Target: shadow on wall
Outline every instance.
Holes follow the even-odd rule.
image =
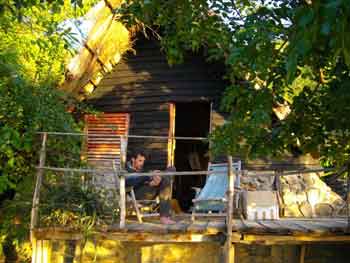
[[[243,263],[299,263],[300,262],[301,245],[285,245],[267,246],[245,245],[237,245],[235,254],[236,262]],[[349,245],[347,244],[332,245],[328,244],[323,244],[321,245],[305,245],[305,254],[304,263],[345,263],[349,262],[350,254]]]
[[[170,263],[174,262],[179,263],[217,263],[222,262],[222,248],[219,243],[199,243],[155,244],[145,243],[140,241],[136,242],[122,242],[106,239],[97,239],[93,240],[88,240],[82,254],[79,242],[65,241],[43,241],[39,240],[36,255],[37,263],[50,263],[61,262],[66,263],[81,262],[88,263],[92,262],[107,263],[113,262],[128,263]],[[269,246],[247,245],[235,245],[235,262],[242,263],[300,263],[301,245],[281,245]],[[318,245],[306,245],[304,263],[345,263],[349,262],[350,255],[349,244],[343,244],[335,245],[333,244],[322,244]]]
[[[66,263],[81,262],[88,263],[92,262],[107,263],[113,262],[128,263],[167,263],[171,262],[182,263],[219,263],[221,259],[221,248],[219,244],[209,243],[183,244],[154,244],[138,242],[121,242],[110,240],[102,240],[88,241],[85,246],[82,253],[78,241],[74,248],[71,241],[52,241],[54,242],[45,241],[42,248],[38,248],[37,253],[37,263],[49,263],[62,262]],[[40,259],[46,259],[43,261]]]

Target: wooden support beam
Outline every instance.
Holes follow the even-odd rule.
[[[34,235],[32,231],[31,230],[31,235],[32,251],[32,258],[31,263],[37,263],[37,250],[38,244],[36,243],[38,243],[37,239],[34,239],[33,235],[34,237]]]
[[[127,232],[95,232],[91,234],[91,238],[95,238],[96,239],[100,238],[119,241],[124,242],[139,242],[162,243],[197,243],[206,242],[210,243],[215,242],[223,242],[223,235],[220,233],[214,234],[186,233],[156,233],[134,232],[133,233]],[[85,235],[76,230],[66,231],[54,228],[44,228],[42,229],[35,229],[35,237],[39,240],[83,240]]]
[[[299,262],[302,263],[306,262],[305,261],[305,255],[306,249],[306,245],[301,245],[300,252],[300,258]]]
[[[88,50],[91,55],[91,56],[96,58],[96,60],[101,67],[104,73],[108,73],[107,67],[106,67],[104,63],[100,58],[96,52],[89,46],[87,42],[85,44],[84,42],[84,47]]]
[[[348,165],[347,182],[347,196],[346,200],[347,204],[347,220],[348,218],[347,227],[347,232],[350,233],[350,165]]]
[[[275,185],[277,197],[279,205],[279,217],[282,217],[284,214],[284,209],[283,205],[284,203],[282,198],[281,183],[281,176],[283,175],[283,171],[281,170],[276,170],[275,173]]]
[[[234,188],[234,180],[235,180],[233,171],[232,162],[232,156],[228,156],[228,181],[227,198],[228,202],[227,203],[227,209],[226,223],[227,229],[226,233],[225,254],[224,252],[225,258],[225,263],[230,263],[234,262],[234,249],[232,245],[232,239],[233,217],[233,210]]]
[[[119,241],[138,242],[162,243],[199,243],[206,242],[204,243],[218,242],[222,241],[222,237],[220,234],[216,235],[195,234],[191,233],[177,234],[179,233],[173,234],[169,233],[165,234],[139,233],[133,233],[123,234],[119,233],[115,234],[104,233],[102,237],[106,238]]]
[[[120,167],[121,169],[125,169],[126,164],[127,148],[127,140],[128,140],[127,136],[121,136],[120,138],[121,142],[120,155]]]
[[[268,235],[260,234],[262,235],[254,234],[245,234],[234,232],[232,238],[232,242],[237,243],[250,245],[254,244],[255,245],[295,245],[317,243],[319,244],[324,243],[350,243],[350,235],[307,235],[309,234],[301,235]]]
[[[32,208],[31,212],[30,233],[30,240],[34,243],[33,230],[37,225],[38,223],[38,213],[40,198],[40,192],[44,170],[43,168],[45,164],[46,158],[46,149],[47,133],[43,133],[42,136],[42,142],[40,151],[39,162],[39,167],[37,168],[36,179],[36,183],[34,192],[33,197]]]
[[[235,244],[233,243],[231,243],[228,253],[229,253],[228,258],[230,259],[230,263],[234,263],[235,261]]]
[[[174,166],[175,146],[176,140],[174,139],[175,135],[175,120],[176,110],[175,103],[169,103],[169,126],[168,137],[167,156],[167,167],[172,167]]]

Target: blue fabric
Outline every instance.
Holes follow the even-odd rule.
[[[208,171],[214,172],[208,176],[205,185],[200,192],[196,199],[200,202],[196,202],[193,209],[197,212],[206,212],[210,211],[217,212],[223,211],[225,208],[225,203],[221,201],[210,201],[206,199],[222,198],[226,198],[226,193],[228,185],[227,164],[220,165],[214,165],[209,167]],[[237,169],[236,165],[234,162],[233,166],[236,171]],[[236,179],[236,184],[238,181]]]

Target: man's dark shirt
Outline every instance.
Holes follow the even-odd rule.
[[[126,187],[132,187],[136,188],[143,185],[147,182],[151,181],[151,177],[145,176],[140,176],[136,175],[136,176],[127,177],[126,180]],[[140,172],[141,174],[145,170],[137,171],[132,167],[131,162],[128,162],[126,166],[126,170],[130,173],[135,173]]]

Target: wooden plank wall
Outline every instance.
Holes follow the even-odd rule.
[[[136,55],[130,54],[114,67],[113,71],[105,77],[90,96],[87,101],[99,110],[105,112],[130,112],[130,127],[129,134],[136,135],[155,135],[168,136],[169,122],[169,102],[180,102],[203,101],[213,102],[217,106],[221,94],[225,87],[222,77],[222,66],[207,64],[202,56],[193,54],[187,57],[184,64],[169,67],[165,55],[161,53],[158,42],[150,40],[140,39],[135,44]],[[167,162],[167,140],[129,139],[128,149],[138,147],[146,150],[149,154],[149,168],[156,168],[161,169],[165,167]]]

